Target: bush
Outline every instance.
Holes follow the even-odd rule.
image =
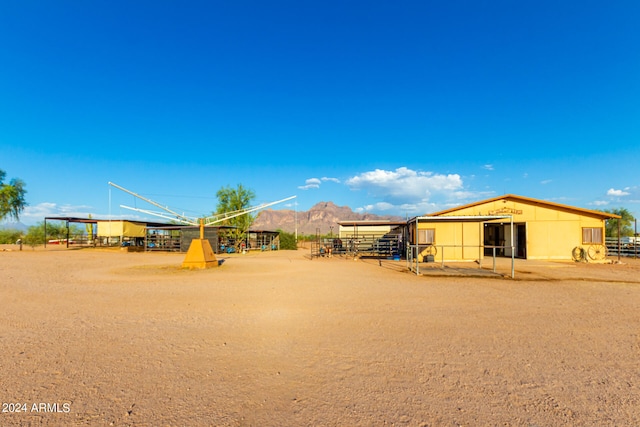
[[[65,239],[68,233],[70,236],[82,234],[84,230],[79,226],[71,224],[68,231],[64,223],[47,223],[47,239]],[[44,222],[40,222],[35,225],[29,227],[26,234],[23,239],[24,243],[33,247],[44,244],[45,243]]]
[[[32,247],[43,244],[45,240],[44,235],[44,225],[38,225],[36,226],[32,226],[28,228],[27,233],[23,239],[24,243]]]
[[[276,230],[279,232],[280,242],[280,250],[297,250],[297,246],[294,233],[289,233],[282,230]]]
[[[15,244],[17,240],[21,238],[23,233],[19,230],[13,229],[0,229],[0,244]]]

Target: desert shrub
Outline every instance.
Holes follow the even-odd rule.
[[[47,225],[47,239],[66,239],[68,231],[70,236],[80,235],[84,232],[83,228],[74,224],[69,226],[69,232],[67,229],[65,223],[48,222]],[[26,234],[23,239],[24,243],[34,247],[45,243],[44,222],[40,222],[35,225],[29,227]]]
[[[0,229],[0,244],[15,244],[17,240],[21,238],[23,233],[22,231],[14,229]]]
[[[23,239],[23,242],[28,245],[34,247],[38,245],[44,244],[45,240],[44,231],[44,223],[38,223],[37,225],[29,227],[26,234]]]
[[[278,230],[280,239],[280,250],[296,250],[297,246],[294,233],[289,233],[282,230]]]

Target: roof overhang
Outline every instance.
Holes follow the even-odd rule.
[[[485,222],[497,220],[502,220],[507,219],[512,220],[513,217],[510,215],[464,215],[462,216],[424,216],[416,217],[412,218],[409,222],[423,222],[421,223],[430,222],[434,223],[445,222]]]
[[[408,224],[406,221],[397,221],[375,220],[353,220],[351,221],[348,220],[344,221],[337,221],[337,224],[341,226],[355,227],[368,226],[400,226]]]
[[[169,224],[157,223],[152,223],[157,225],[152,225],[148,223],[146,228],[156,230],[185,230],[194,229],[198,230],[200,226],[196,225]],[[205,229],[214,228],[219,230],[222,229],[232,229],[237,228],[236,226],[218,225],[205,225],[204,227]]]
[[[563,204],[511,194],[508,194],[496,197],[458,206],[430,214],[433,216],[440,216],[480,205],[498,201],[510,201],[545,206],[551,209],[560,209],[568,211],[578,212],[584,214],[599,217],[603,219],[617,219],[622,217],[618,215],[602,211],[591,210]]]
[[[66,221],[71,223],[75,223],[96,224],[99,222],[120,222],[122,221],[132,223],[143,224],[147,227],[155,227],[170,226],[170,224],[165,223],[142,220],[122,219],[123,218],[113,219],[108,219],[86,218],[74,217],[52,216],[44,217],[45,221]]]
[[[66,217],[44,217],[45,221],[51,220],[64,221],[79,223],[89,223],[94,224],[101,220],[90,218]]]

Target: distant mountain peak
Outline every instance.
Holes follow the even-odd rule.
[[[331,208],[338,207],[336,204],[331,201],[326,201],[328,202],[323,201],[315,204],[311,209],[322,208]]]
[[[252,226],[253,229],[269,230],[275,230],[280,229],[287,232],[294,232],[296,229],[296,219],[298,233],[310,234],[321,233],[319,234],[338,233],[338,221],[355,220],[382,220],[399,221],[403,219],[398,216],[383,216],[366,213],[362,214],[353,212],[351,208],[347,206],[339,206],[331,201],[323,201],[315,204],[308,211],[278,210],[269,209],[261,211],[258,215]]]
[[[10,221],[4,221],[0,222],[0,229],[25,231],[29,228],[26,225],[20,222]]]

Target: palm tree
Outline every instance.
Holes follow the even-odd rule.
[[[15,178],[10,180],[8,184],[4,183],[6,172],[0,169],[0,220],[1,220],[7,217],[19,222],[19,216],[27,204],[25,200],[25,195],[27,191],[25,189],[25,184],[22,180]]]

